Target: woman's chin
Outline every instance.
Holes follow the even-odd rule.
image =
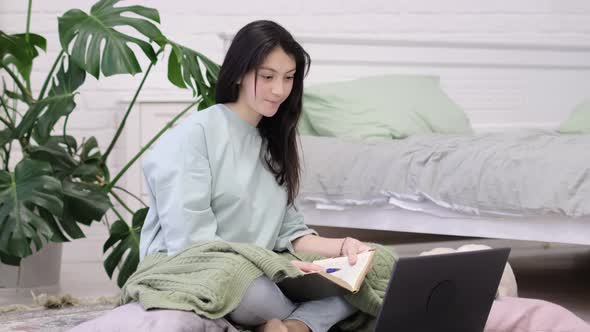
[[[267,108],[263,110],[259,111],[260,114],[265,117],[272,117],[277,113],[278,109],[278,107],[276,108]]]

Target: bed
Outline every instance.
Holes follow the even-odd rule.
[[[493,133],[468,137],[460,135],[420,135],[400,141],[367,141],[325,137],[302,137],[305,162],[305,168],[300,196],[300,205],[308,224],[325,226],[506,239],[557,242],[576,244],[590,244],[590,164],[580,162],[590,160],[590,151],[585,147],[590,146],[590,134],[578,139],[535,130],[504,134]],[[540,163],[545,156],[529,154],[506,163],[506,155],[512,152],[505,145],[525,138],[539,144],[539,138],[552,138],[578,142],[558,153],[564,156],[580,151],[569,163],[548,162]],[[500,137],[506,144],[478,151],[478,143],[470,146],[475,139],[488,143]],[[534,183],[551,169],[557,174],[539,184]],[[556,172],[560,167],[569,172]],[[531,165],[538,169],[528,171]],[[495,160],[487,160],[491,156],[495,156]]]
[[[587,88],[590,84],[590,46],[564,44],[485,42],[462,40],[409,40],[365,35],[327,36],[299,36],[299,40],[311,55],[312,67],[307,80],[307,87],[321,86],[329,82],[346,82],[360,78],[392,74],[435,78],[441,89],[466,113],[474,133],[478,137],[507,138],[507,147],[512,139],[535,136],[560,140],[560,135],[554,132],[579,102],[590,97]],[[574,193],[562,206],[540,203],[533,208],[518,209],[516,203],[506,210],[487,210],[454,202],[450,203],[423,192],[396,192],[373,182],[373,189],[346,187],[344,193],[335,191],[337,179],[351,185],[350,179],[359,176],[354,170],[359,165],[358,161],[374,159],[387,149],[370,152],[372,146],[382,144],[400,145],[398,138],[386,143],[378,139],[365,141],[352,138],[309,136],[305,129],[300,141],[306,159],[299,204],[309,225],[520,240],[525,240],[590,245],[590,170],[589,135],[568,138],[575,145],[565,156],[577,156],[569,162],[576,168],[578,183],[569,184],[569,191]],[[344,126],[327,134],[345,134],[351,127]],[[542,190],[551,191],[551,185],[560,185],[560,179],[547,184]],[[227,48],[232,35],[221,34]],[[431,138],[431,140],[448,139],[449,134]],[[366,181],[386,181],[382,175]],[[535,163],[543,158],[528,163],[533,174]],[[388,168],[374,165],[374,173]],[[408,134],[401,141],[412,139],[415,133]],[[553,165],[553,172],[559,172],[559,165]],[[534,190],[534,184],[528,183],[528,190]],[[422,134],[422,143],[430,141]],[[326,127],[331,119],[323,119]],[[372,168],[361,163],[366,170]]]

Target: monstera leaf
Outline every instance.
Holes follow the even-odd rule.
[[[100,156],[96,140],[93,136],[83,144],[79,156],[70,154],[68,147],[76,151],[77,144],[74,138],[70,136],[51,136],[45,144],[31,147],[29,151],[30,156],[36,160],[47,161],[52,167],[54,177],[61,181],[64,208],[62,214],[51,217],[42,214],[43,218],[51,225],[58,223],[66,234],[73,239],[84,237],[84,234],[77,223],[89,225],[94,221],[99,221],[110,207],[111,203],[106,192],[97,181],[100,177],[105,177],[99,164]]]
[[[54,137],[53,137],[45,143],[38,146],[29,147],[29,154],[33,159],[38,160],[45,161],[51,164],[54,176],[61,181],[68,176],[77,165],[76,160],[68,153],[67,148],[60,144],[58,140]]]
[[[149,208],[143,208],[134,213],[131,228],[122,220],[117,220],[110,228],[110,236],[105,243],[103,247],[103,252],[106,253],[110,248],[114,247],[104,262],[105,270],[111,279],[115,269],[126,252],[128,253],[120,269],[117,280],[118,287],[122,287],[130,276],[135,272],[139,263],[139,242],[141,230]]]
[[[78,9],[69,10],[58,19],[60,41],[64,50],[69,51],[71,43],[71,55],[76,63],[90,74],[98,78],[101,71],[106,76],[125,73],[132,74],[141,72],[141,68],[134,53],[127,44],[132,43],[140,47],[143,52],[152,62],[156,62],[156,55],[150,43],[145,41],[117,31],[114,27],[120,26],[133,28],[150,40],[162,43],[165,39],[160,31],[150,20],[159,23],[159,15],[157,10],[141,6],[114,7],[120,0],[102,0],[93,5],[89,15]],[[146,18],[128,17],[131,13]],[[101,53],[101,47],[104,43],[104,47]]]
[[[96,181],[97,177],[101,177],[108,180],[108,169],[101,164],[101,154],[95,137],[91,137],[82,145],[82,150],[79,157],[80,163],[72,173],[72,176],[80,178],[82,181],[91,182]]]
[[[67,179],[62,182],[64,198],[64,203],[67,205],[68,209],[63,211],[65,216],[66,212],[70,218],[78,222],[86,225],[90,225],[92,221],[100,221],[106,212],[111,207],[111,203],[105,191],[99,185],[77,182]]]
[[[67,146],[76,146],[75,138],[68,136],[64,137],[52,136],[44,145],[32,147],[30,151],[31,157],[48,162],[52,165],[55,177],[62,182],[64,206],[64,214],[58,216],[60,223],[72,238],[77,238],[85,236],[76,224],[76,222],[88,225],[93,221],[100,221],[111,205],[108,196],[104,189],[96,182],[102,174],[102,169],[99,164],[100,160],[96,139],[92,137],[83,144],[81,154],[75,159],[67,150]]]
[[[25,158],[16,165],[14,173],[0,171],[0,250],[6,257],[21,258],[32,254],[31,242],[35,244],[37,251],[41,248],[44,240],[49,240],[53,234],[51,229],[37,213],[38,208],[44,209],[55,215],[61,215],[63,211],[62,191],[61,182],[52,176],[52,170],[49,163]]]
[[[73,154],[77,150],[77,143],[74,137],[68,135],[66,136],[52,136],[48,138],[47,142],[41,145],[30,147],[29,152],[30,156],[38,160],[48,161],[52,166],[56,177],[61,180],[69,176],[80,180],[87,183],[95,183],[100,178],[107,179],[109,174],[105,174],[105,170],[109,170],[101,166],[101,154],[95,137],[91,137],[82,144],[81,150],[77,156]]]
[[[168,40],[172,48],[169,58],[168,65],[168,79],[175,85],[181,88],[185,88],[190,87],[194,96],[199,94],[203,96],[203,106],[207,107],[215,103],[215,88],[220,68],[220,66],[213,62],[205,56],[200,53]],[[200,62],[205,69],[205,73],[201,71]]]
[[[61,117],[68,115],[73,111],[76,106],[74,101],[75,91],[82,85],[85,80],[85,72],[78,66],[73,61],[69,61],[67,72],[65,69],[66,60],[64,59],[58,72],[55,77],[47,97],[35,103],[25,114],[17,127],[16,135],[20,138],[34,129],[34,138],[40,145],[46,142],[54,126]]]
[[[46,49],[46,39],[40,35],[29,33],[29,37],[28,42],[25,34],[20,34],[8,35],[1,31],[0,32],[0,62],[6,66],[9,64],[14,64],[21,75],[28,80],[32,70],[32,63],[34,58],[38,56],[37,47],[45,51]]]

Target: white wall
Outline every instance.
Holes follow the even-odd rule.
[[[272,19],[282,24],[295,35],[340,34],[363,34],[403,39],[462,40],[493,42],[559,43],[590,47],[590,0],[495,0],[379,0],[375,1],[339,0],[312,1],[308,0],[241,1],[235,0],[200,1],[176,0],[163,1],[149,0],[143,1],[126,1],[121,5],[136,4],[154,7],[160,11],[163,32],[171,39],[202,52],[220,63],[223,57],[223,42],[217,35],[222,32],[233,33],[246,23],[255,19]],[[141,78],[140,74],[133,78],[113,77],[97,81],[89,75],[76,100],[79,106],[69,120],[70,133],[80,137],[96,135],[102,149],[105,149],[125,108],[124,100],[130,100]],[[33,75],[34,86],[38,89],[44,76],[60,49],[57,32],[57,17],[70,8],[79,8],[87,12],[94,1],[82,0],[34,0],[31,30],[48,38],[48,51],[36,64]],[[86,260],[99,261],[101,253],[99,249],[106,235],[105,228],[99,225],[88,232],[90,238],[65,246],[64,261]],[[0,5],[0,29],[9,33],[24,32],[27,0],[1,0]],[[143,96],[172,96],[179,99],[190,98],[190,92],[174,88],[165,78],[166,65],[163,61],[155,69],[154,76],[147,82]],[[111,160],[113,172],[120,168],[128,154],[122,139]],[[146,67],[146,59],[140,56],[141,66]]]

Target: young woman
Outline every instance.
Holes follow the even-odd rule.
[[[256,21],[245,26],[236,35],[223,62],[217,84],[216,105],[194,114],[163,136],[143,164],[152,204],[142,230],[140,245],[140,258],[159,252],[172,256],[198,241],[220,240],[255,244],[268,250],[317,253],[327,257],[347,255],[351,264],[355,263],[356,255],[370,248],[355,238],[323,238],[306,226],[302,215],[293,207],[299,186],[300,160],[297,151],[296,128],[302,109],[303,81],[310,64],[309,56],[284,28],[271,21]],[[261,331],[304,331],[323,332],[356,311],[344,298],[336,297],[296,304],[290,301],[268,277],[260,277],[252,283],[238,306],[229,316],[232,321],[241,325],[256,327]],[[507,298],[495,301],[486,331],[586,331],[586,324],[561,307],[540,301]],[[92,324],[86,325],[87,329],[103,330],[120,315],[126,323],[146,321],[151,316],[169,329],[183,319],[188,322],[196,314],[172,310],[145,312],[132,303],[121,307]],[[293,261],[294,265],[304,271],[321,269],[313,264]]]
[[[140,250],[141,258],[158,251],[173,255],[196,241],[220,240],[255,244],[274,251],[309,252],[328,257],[348,255],[350,263],[355,263],[357,253],[367,250],[368,246],[353,238],[323,238],[304,224],[303,217],[293,205],[299,187],[300,163],[297,148],[296,128],[302,109],[303,81],[310,64],[309,56],[285,29],[272,21],[257,21],[247,25],[237,33],[227,53],[218,78],[215,105],[192,115],[164,136],[143,163],[144,172],[152,198],[152,204],[142,230]],[[295,305],[283,295],[277,286],[267,277],[260,277],[250,287],[240,305],[230,316],[235,323],[251,326],[260,326],[261,330],[276,331],[287,328],[294,331],[327,331],[331,326],[352,314],[355,310],[344,298],[337,297]],[[309,263],[292,261],[303,272],[321,268]]]

